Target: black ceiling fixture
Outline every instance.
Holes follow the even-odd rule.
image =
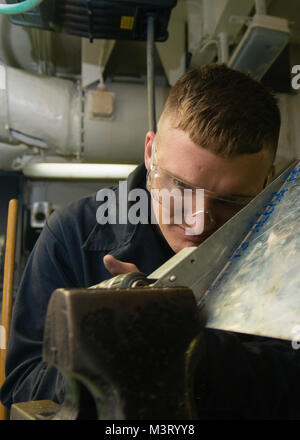
[[[143,41],[147,41],[147,20],[149,15],[153,16],[155,24],[155,41],[165,41],[168,37],[167,28],[170,16],[171,10],[176,4],[178,0],[119,0],[115,1],[109,0],[44,0],[40,5],[31,11],[22,14],[10,16],[10,20],[15,24],[71,34],[76,36],[88,38],[92,41],[94,39],[110,39]],[[7,3],[15,3],[17,0],[7,0]]]

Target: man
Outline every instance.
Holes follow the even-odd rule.
[[[217,64],[193,70],[184,75],[172,89],[159,122],[157,133],[148,132],[145,141],[145,165],[141,165],[128,177],[128,191],[134,188],[160,189],[164,186],[204,190],[204,204],[201,213],[202,228],[199,234],[186,232],[188,227],[197,232],[198,217],[194,211],[195,222],[187,225],[185,218],[180,225],[174,221],[174,212],[170,212],[170,222],[162,222],[163,205],[160,200],[150,199],[157,223],[152,221],[142,224],[100,224],[96,222],[96,212],[99,206],[94,197],[83,199],[51,215],[29,259],[14,308],[6,371],[7,377],[1,392],[1,400],[9,407],[13,402],[46,399],[62,402],[64,397],[64,386],[61,376],[54,367],[41,360],[44,320],[51,293],[58,287],[89,287],[117,274],[140,270],[148,275],[184,247],[199,245],[265,187],[274,172],[273,163],[277,147],[280,125],[280,115],[274,97],[257,82],[246,75]],[[203,377],[196,373],[195,388],[199,417],[260,418],[296,417],[299,412],[299,353],[288,343],[271,339],[203,329],[207,351]],[[113,189],[118,196],[119,187]]]

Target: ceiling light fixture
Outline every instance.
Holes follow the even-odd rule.
[[[131,172],[137,167],[137,165],[127,164],[104,164],[82,163],[27,163],[23,169],[23,172],[26,177],[33,178],[60,179],[82,179],[86,180],[99,179],[126,179]]]

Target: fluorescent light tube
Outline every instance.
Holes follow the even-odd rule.
[[[108,179],[106,180],[115,179],[126,179],[131,172],[137,167],[137,165],[115,164],[102,164],[80,163],[27,163],[23,169],[23,172],[26,177],[34,178],[65,179]]]

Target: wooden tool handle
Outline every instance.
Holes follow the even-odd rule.
[[[18,206],[18,202],[15,198],[9,202],[8,213],[6,240],[3,284],[2,307],[2,315],[0,331],[0,386],[2,385],[5,379],[5,364],[7,345],[9,337],[11,321],[13,298],[14,277],[15,259],[16,240],[17,230]],[[0,403],[0,420],[7,420],[7,409]]]

